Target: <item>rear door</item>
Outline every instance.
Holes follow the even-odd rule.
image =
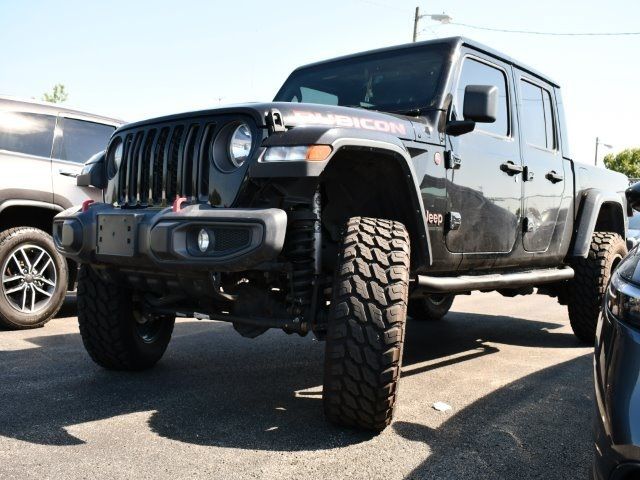
[[[496,254],[503,256],[511,252],[518,238],[522,196],[521,185],[521,162],[518,143],[517,124],[514,120],[514,96],[512,92],[512,71],[510,66],[478,52],[467,51],[463,58],[453,94],[452,117],[462,119],[464,93],[467,85],[490,85],[498,87],[499,99],[497,120],[493,123],[478,123],[473,132],[456,137],[447,137],[447,143],[454,155],[460,159],[460,168],[447,170],[447,194],[449,215],[460,215],[460,228],[447,231],[446,244],[449,251],[464,253],[462,268],[477,266],[489,266],[496,262]]]
[[[558,219],[565,183],[564,162],[559,147],[557,111],[551,86],[521,71],[516,70],[521,139],[523,163],[526,168],[524,186],[524,195],[523,246],[526,251],[535,252],[546,251],[549,247]]]
[[[50,205],[53,201],[51,171],[51,154],[56,116],[53,115],[24,111],[10,102],[0,106],[0,210],[4,202],[12,200],[24,200],[44,202]]]
[[[76,182],[76,177],[80,172],[84,163],[93,155],[105,149],[111,135],[116,130],[114,126],[94,122],[68,116],[59,116],[56,131],[56,135],[53,152],[52,163],[53,192],[56,203],[66,206],[77,205],[90,198],[96,201],[101,201],[102,197],[101,193],[98,189],[85,187],[77,187]]]

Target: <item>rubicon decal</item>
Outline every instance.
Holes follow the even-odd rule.
[[[440,225],[443,223],[444,219],[443,215],[440,213],[433,213],[426,210],[425,213],[425,217],[427,221],[428,224],[433,225]]]
[[[289,119],[296,124],[319,125],[329,125],[348,128],[358,128],[402,135],[406,134],[406,127],[401,123],[378,119],[335,114],[325,114],[317,112],[301,111],[295,110]]]

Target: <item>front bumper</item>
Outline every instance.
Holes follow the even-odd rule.
[[[640,477],[640,331],[613,316],[605,305],[598,329],[594,355],[594,372],[596,407],[595,429],[594,480],[626,480]],[[640,289],[636,293],[640,295]],[[630,285],[632,289],[638,290]]]
[[[250,270],[275,259],[282,250],[287,226],[287,214],[281,209],[233,209],[213,208],[202,204],[187,206],[175,213],[170,209],[121,209],[102,203],[91,204],[84,212],[76,207],[60,213],[54,219],[53,231],[54,243],[61,254],[80,263],[116,265],[123,267],[147,267],[165,270],[181,270],[223,272]],[[201,253],[197,243],[198,231],[206,229],[211,240],[208,249]]]

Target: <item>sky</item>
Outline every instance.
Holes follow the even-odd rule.
[[[559,32],[640,32],[640,2],[636,0],[538,0],[534,1],[492,0],[405,0],[243,1],[189,0],[69,1],[0,0],[0,94],[38,99],[56,83],[64,83],[69,93],[68,105],[86,111],[132,121],[168,113],[213,107],[221,104],[271,100],[286,77],[296,66],[345,54],[411,42],[415,6],[420,6],[422,13],[444,13],[452,16],[454,22],[497,28]],[[424,17],[420,23],[419,40],[462,35],[478,40],[550,76],[562,86],[573,159],[593,164],[596,136],[614,149],[600,148],[602,154],[640,145],[640,135],[636,113],[640,114],[640,61],[640,36],[573,37],[528,35],[483,31],[457,25],[443,25]]]

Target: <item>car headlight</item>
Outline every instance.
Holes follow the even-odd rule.
[[[620,320],[631,323],[640,327],[640,288],[630,283],[624,281],[619,274],[615,274],[609,284],[606,294],[605,303],[611,314]]]
[[[242,166],[248,158],[252,147],[252,134],[249,127],[246,123],[242,123],[237,126],[230,137],[229,144],[229,157],[232,163],[237,167]]]

